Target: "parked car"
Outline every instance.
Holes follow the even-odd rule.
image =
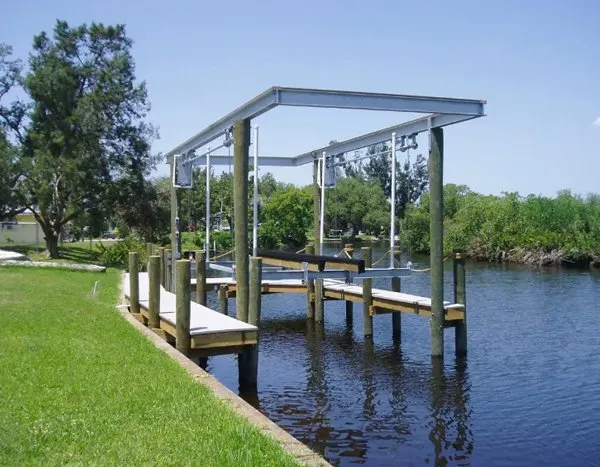
[[[101,239],[116,239],[116,235],[114,233],[110,232],[104,232],[101,237],[103,238]]]

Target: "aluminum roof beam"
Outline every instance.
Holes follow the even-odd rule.
[[[254,118],[279,105],[294,106],[388,111],[464,115],[475,117],[484,115],[484,107],[485,101],[479,100],[446,98],[392,94],[295,88],[277,87],[272,87],[227,115],[218,120],[199,133],[167,153],[167,159],[176,154],[186,154],[202,146],[223,135],[233,124],[237,120]]]
[[[449,114],[445,115],[436,115],[424,117],[386,128],[311,151],[294,157],[280,156],[269,156],[265,155],[259,156],[260,165],[279,167],[294,167],[311,163],[315,160],[322,157],[323,152],[330,156],[358,150],[380,143],[390,141],[392,133],[396,133],[397,138],[427,131],[429,127],[429,118],[431,118],[431,128],[442,127],[472,119],[478,117]],[[211,154],[211,165],[227,165],[233,163],[233,156]],[[194,165],[201,165],[206,163],[206,156],[202,155],[193,159]]]
[[[295,166],[311,163],[316,159],[321,157],[324,151],[329,156],[353,151],[391,140],[391,135],[395,132],[397,137],[406,136],[416,133],[428,131],[429,127],[429,118],[431,118],[431,128],[442,127],[479,117],[475,116],[448,114],[446,115],[435,115],[424,117],[386,128],[347,140],[329,145],[300,155],[293,158]]]
[[[262,155],[258,157],[260,165],[275,167],[291,167],[296,166],[295,159],[291,157]],[[222,165],[233,165],[233,156],[210,154],[210,162],[211,166]],[[206,165],[206,154],[193,159],[193,165]],[[254,165],[253,157],[250,155],[249,160],[250,165]]]

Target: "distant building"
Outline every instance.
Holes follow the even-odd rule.
[[[0,223],[0,244],[21,243],[33,244],[43,241],[43,234],[41,228],[30,210],[27,210],[22,213],[17,215],[12,220]]]

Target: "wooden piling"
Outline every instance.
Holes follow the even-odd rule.
[[[346,320],[347,324],[351,324],[353,321],[353,302],[349,300],[345,300],[345,304]],[[352,258],[354,249],[352,244],[345,244],[344,246],[344,250],[348,257]]]
[[[320,323],[324,322],[324,309],[323,290],[324,288],[322,279],[315,279],[315,309],[314,318],[315,322]]]
[[[431,344],[431,357],[443,357],[444,351],[444,324],[443,289],[444,283],[443,260],[443,128],[432,128],[430,134],[429,173],[430,199],[430,256],[431,278],[431,318],[430,322]]]
[[[187,260],[178,260],[176,263],[176,278],[178,283],[176,287],[176,349],[188,357],[191,351],[190,321],[191,306],[190,279],[190,262]]]
[[[315,299],[314,301],[315,287],[314,280],[309,280],[307,283],[307,319],[314,319],[315,313]],[[315,250],[314,244],[306,244],[305,253],[313,255]]]
[[[130,295],[130,313],[140,314],[139,297],[139,252],[129,252],[128,261],[129,275]]]
[[[250,287],[249,294],[249,304],[248,323],[257,326],[260,321],[261,309],[261,302],[262,288],[261,284],[262,268],[262,258],[251,257],[249,267],[249,283]]]
[[[165,256],[165,252],[166,248],[164,247],[159,247],[158,250],[158,254],[160,258],[160,283],[164,288],[165,284],[166,270]]]
[[[170,250],[168,247],[165,251],[166,274],[165,279],[165,289],[170,292],[174,292],[172,280],[173,276],[172,271],[175,266],[171,248]]]
[[[148,327],[152,329],[159,328],[160,326],[160,321],[159,317],[160,313],[160,256],[150,256],[148,265],[149,283],[149,306],[148,311],[149,315],[148,322]]]
[[[236,318],[247,323],[248,315],[249,285],[248,227],[248,166],[250,135],[250,119],[235,121],[233,127],[234,149],[234,216],[236,275]]]
[[[466,295],[466,283],[465,260],[461,253],[456,253],[453,264],[454,288],[454,302],[465,305],[464,315],[464,319],[456,322],[455,327],[455,350],[456,356],[465,356],[467,353],[467,318]]]
[[[262,269],[262,258],[251,257],[249,267],[249,302],[248,323],[260,327],[261,303],[262,287],[261,283]],[[257,338],[257,343],[238,356],[239,381],[240,391],[245,392],[256,392],[257,388],[258,364],[259,350]]]
[[[401,313],[392,313],[392,336],[394,340],[401,340]],[[390,253],[394,258],[394,267],[400,267],[401,251],[399,247],[395,247],[395,251]],[[392,291],[397,292],[401,292],[401,279],[398,277],[393,277],[391,281]]]
[[[228,315],[228,304],[227,289],[227,285],[223,284],[222,283],[219,287],[218,293],[220,304],[220,312],[225,315]]]
[[[321,191],[319,185],[319,177],[318,160],[315,160],[313,166],[313,221],[314,243],[315,247],[314,251],[316,255],[324,254],[320,249],[320,221]]]
[[[206,254],[204,250],[199,250],[195,252],[196,276],[196,302],[202,305],[206,306],[207,295],[206,282]]]
[[[152,249],[152,245],[150,242],[146,242],[145,245],[146,257],[148,261],[148,263],[145,264],[145,270],[148,271],[149,264],[149,259],[151,255],[152,257],[153,252]]]
[[[372,279],[366,277],[363,281],[363,309],[364,331],[365,338],[372,338],[373,330],[373,319],[370,313],[370,308],[372,304]],[[372,268],[372,251],[371,247],[362,247],[361,249],[362,257],[365,263],[365,268]]]
[[[313,225],[315,244],[314,250],[316,255],[323,255],[323,251],[321,251],[320,224],[321,191],[319,185],[319,178],[318,161],[315,159],[313,167]],[[323,283],[323,279],[318,279],[314,281],[315,292],[314,295],[314,318],[317,323],[322,323],[324,319]]]

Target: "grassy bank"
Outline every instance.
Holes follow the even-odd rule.
[[[0,270],[0,342],[0,465],[60,465],[64,464],[127,465],[155,464],[182,465],[294,465],[294,460],[277,445],[235,414],[167,356],[158,350],[121,317],[113,306],[117,303],[119,275],[113,270],[104,275],[66,271],[5,268]],[[99,294],[94,298],[90,294],[97,279]]]

